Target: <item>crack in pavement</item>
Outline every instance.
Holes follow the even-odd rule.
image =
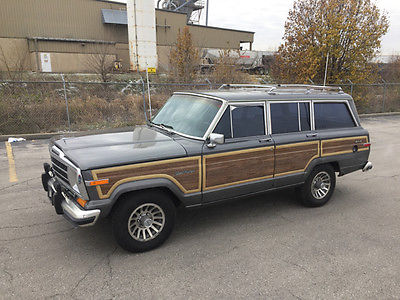
[[[94,269],[100,265],[104,260],[105,259],[107,260],[106,264],[109,266],[109,274],[113,275],[110,272],[112,272],[111,264],[109,263],[110,261],[111,256],[114,254],[117,249],[117,247],[115,247],[112,251],[100,259],[91,267],[89,269],[84,275],[81,279],[80,278],[72,289],[70,293],[71,297],[76,298],[75,295],[75,293],[80,284],[91,274]]]
[[[22,184],[27,183],[32,180],[36,179],[39,177],[35,177],[33,178],[32,178],[22,181],[16,183],[5,187],[0,188],[0,191],[4,191],[5,190],[16,186]]]
[[[1,210],[0,215],[3,214],[15,211],[25,210],[34,209],[32,208],[37,208],[37,206],[31,206],[31,207],[15,208],[10,210],[2,211]]]
[[[25,225],[17,226],[8,226],[0,227],[0,230],[5,229],[20,229],[28,227],[44,225],[47,225],[56,223],[65,222],[65,220],[63,219],[61,220],[53,221],[42,223],[37,223]]]
[[[34,238],[41,237],[54,234],[69,232],[70,231],[75,230],[75,228],[70,228],[68,229],[55,232],[46,233],[30,236],[26,236],[17,238],[9,239],[0,239],[0,242],[9,242],[21,240],[25,239],[29,239]]]

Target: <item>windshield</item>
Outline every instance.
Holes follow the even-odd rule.
[[[160,125],[186,135],[202,138],[206,132],[212,121],[222,105],[221,101],[216,100],[203,97],[188,95],[173,95],[161,109],[152,121],[156,125]]]

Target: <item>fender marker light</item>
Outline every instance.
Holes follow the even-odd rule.
[[[102,179],[98,180],[90,181],[88,183],[89,186],[93,186],[104,185],[109,183],[109,179]]]
[[[85,207],[85,205],[87,202],[87,201],[80,198],[76,198],[78,199],[76,201],[83,207]]]

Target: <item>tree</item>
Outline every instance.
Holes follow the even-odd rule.
[[[280,46],[276,56],[276,62],[273,69],[274,76],[278,81],[287,82],[307,83],[311,80],[317,83],[323,83],[326,59],[329,53],[327,83],[338,83],[342,81],[364,82],[373,80],[376,74],[376,70],[371,62],[373,58],[377,55],[381,45],[381,38],[387,32],[389,25],[386,14],[381,12],[371,0],[295,0],[293,8],[289,11],[289,15],[285,25],[285,32],[283,38],[284,43]]]
[[[390,61],[386,64],[382,64],[380,74],[383,80],[384,80],[388,82],[400,82],[400,55],[393,55],[390,59]]]
[[[211,76],[212,80],[217,83],[244,83],[252,81],[250,75],[241,71],[240,68],[241,67],[239,63],[240,55],[239,51],[235,52],[235,51],[229,49],[219,50],[219,56],[216,60],[214,66]]]
[[[174,77],[179,81],[184,82],[188,82],[193,80],[195,76],[200,63],[199,51],[194,46],[189,28],[185,26],[182,31],[178,31],[176,46],[171,50],[170,55],[170,62],[171,72]]]
[[[112,46],[104,44],[106,45],[98,45],[95,49],[95,53],[89,54],[86,61],[86,65],[89,70],[101,76],[102,82],[106,82],[110,80],[110,73],[112,73],[114,66],[115,58],[112,54]]]
[[[29,54],[26,48],[20,47],[16,44],[11,43],[8,48],[7,47],[3,48],[0,44],[0,68],[4,68],[7,75],[7,79],[12,80],[21,80],[23,76],[23,72],[28,68],[29,62]],[[1,77],[1,72],[0,75]]]

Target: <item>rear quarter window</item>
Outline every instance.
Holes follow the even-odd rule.
[[[353,119],[348,107],[346,103],[334,102],[321,103],[314,103],[315,129],[325,129],[342,128],[355,127],[356,125]]]

